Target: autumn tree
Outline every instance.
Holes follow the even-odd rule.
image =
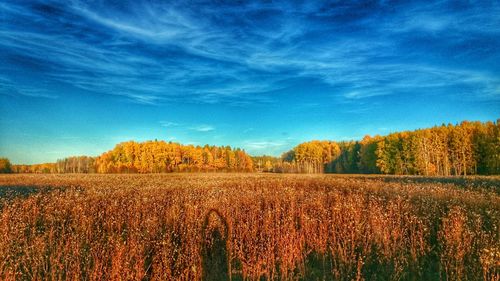
[[[314,172],[355,173],[377,173],[381,172],[386,174],[440,176],[482,174],[500,174],[500,126],[498,121],[485,123],[465,121],[457,125],[445,124],[431,128],[399,132],[373,138],[367,136],[360,141],[345,141],[341,142],[325,141],[312,141],[299,144],[291,151],[285,153],[282,157],[281,171],[303,172],[308,173]]]
[[[318,173],[323,171],[322,166],[323,149],[319,141],[311,141],[313,142],[308,142],[300,144],[295,148],[294,147],[296,159],[300,166],[301,171],[307,173]]]
[[[376,152],[377,148],[377,142],[380,141],[380,137],[371,137],[368,135],[361,140],[360,145],[359,156],[358,169],[360,173],[373,174],[380,173],[380,169],[376,164],[377,156]]]
[[[184,145],[176,143],[155,140],[141,143],[133,142],[134,141],[117,144],[114,149],[104,153],[95,159],[96,171],[100,173],[134,173],[132,172],[147,173],[178,172],[211,171],[253,171],[253,166],[250,157],[242,150],[229,147],[204,146]]]
[[[0,173],[11,173],[12,171],[12,166],[9,160],[10,159],[4,158],[0,158]]]
[[[268,156],[257,156],[251,157],[243,150],[226,146],[197,146],[154,140],[139,143],[132,141],[117,144],[112,150],[102,153],[99,157],[78,156],[61,159],[54,163],[47,163],[32,165],[11,165],[5,157],[0,160],[0,172],[11,171],[18,173],[151,173],[201,171],[253,171],[254,167],[259,171],[273,172],[332,173],[379,173],[403,175],[445,176],[456,175],[465,176],[475,174],[500,174],[500,119],[495,122],[472,122],[466,121],[455,125],[449,124],[411,131],[403,131],[375,137],[365,136],[361,141],[321,141],[315,140],[302,143],[278,157]]]

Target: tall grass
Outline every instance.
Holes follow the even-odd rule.
[[[222,279],[269,280],[500,280],[500,197],[497,190],[489,186],[470,188],[437,181],[416,182],[405,178],[397,181],[393,178],[291,175],[196,174],[172,175],[18,175],[0,176],[0,186],[36,186],[41,192],[19,197],[9,196],[0,201],[0,280],[199,280],[207,276],[207,256],[216,248],[222,260],[226,258],[231,276],[218,276]]]

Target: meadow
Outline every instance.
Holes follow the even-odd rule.
[[[397,176],[382,176],[215,173],[175,174],[118,175],[78,174],[48,175],[34,174],[0,175],[0,280],[411,280],[500,280],[500,177],[445,177],[441,178]]]

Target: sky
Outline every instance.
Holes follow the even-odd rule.
[[[242,148],[253,155],[279,155],[301,142],[315,139],[340,141],[362,138],[365,134],[382,135],[401,130],[410,130],[466,120],[493,121],[500,117],[500,1],[185,1],[155,1],[3,0],[0,4],[0,155],[18,164],[49,162],[71,155],[98,155],[122,141],[164,140],[197,145],[229,145]]]

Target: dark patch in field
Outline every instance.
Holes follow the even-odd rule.
[[[41,189],[37,187],[27,186],[0,186],[0,210],[3,209],[4,204],[8,203],[8,202],[17,198],[26,198],[34,194],[41,192]]]
[[[431,184],[451,184],[461,188],[474,190],[475,189],[484,189],[500,193],[500,178],[494,177],[495,178],[479,177],[433,177],[413,176],[409,176],[395,177],[387,176],[383,178],[385,182],[397,182],[408,183]]]
[[[202,233],[204,239],[202,247],[203,279],[209,281],[211,280],[216,281],[231,280],[230,273],[231,271],[229,261],[228,243],[229,235],[229,229],[227,221],[217,210],[212,209],[206,215]],[[216,228],[209,228],[209,221],[212,219],[218,220]]]
[[[37,187],[25,186],[0,186],[0,198],[5,199],[12,199],[18,197],[27,197],[33,194],[37,193],[41,191],[41,189]]]
[[[44,194],[55,191],[65,191],[68,189],[64,187],[52,187],[48,186],[44,187],[26,186],[0,186],[0,200],[8,200],[6,201],[12,200],[16,198],[26,198],[32,195],[39,194]]]
[[[330,258],[326,255],[322,255],[316,252],[313,252],[306,256],[304,267],[305,266],[304,278],[299,279],[301,280],[333,280],[332,271],[332,263]]]

